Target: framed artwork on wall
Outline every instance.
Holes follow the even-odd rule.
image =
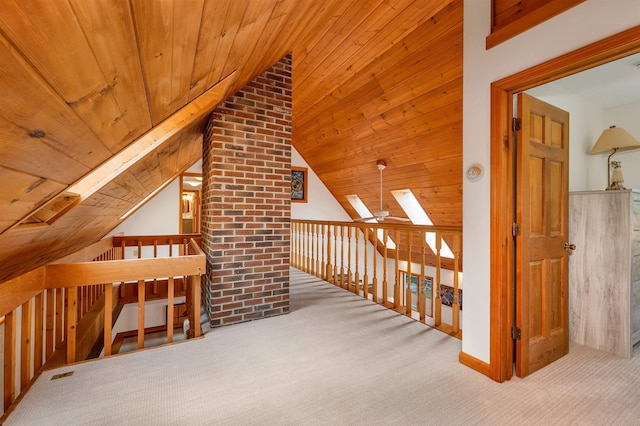
[[[307,181],[308,169],[306,168],[291,166],[291,202],[307,202],[308,198],[307,191]]]
[[[408,280],[408,275],[406,272],[402,271],[404,286],[406,292],[408,287],[412,293],[412,309],[417,309],[418,282],[420,281],[420,277],[417,275],[411,274],[411,281],[409,285]],[[427,301],[425,309],[426,316],[432,317],[432,297],[433,277],[425,276],[424,279],[424,285],[423,290],[425,294]]]
[[[454,297],[454,289],[453,287],[441,284],[441,294],[442,304],[446,306],[452,306]],[[461,311],[462,309],[462,289],[458,289],[458,301]]]

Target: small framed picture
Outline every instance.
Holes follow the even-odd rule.
[[[306,168],[291,166],[291,202],[307,202],[307,177],[308,169]]]

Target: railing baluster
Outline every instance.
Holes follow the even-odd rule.
[[[307,233],[307,224],[303,222],[300,232],[300,269],[306,272],[307,259],[307,255],[305,250],[307,245],[306,237]]]
[[[67,320],[67,332],[65,338],[67,346],[67,364],[74,363],[76,360],[76,346],[77,312],[77,301],[78,287],[69,287],[67,290],[66,316]]]
[[[55,289],[48,289],[46,292],[46,343],[45,358],[48,360],[54,351],[54,340],[55,318]]]
[[[320,274],[320,278],[327,280],[326,266],[325,257],[325,253],[328,248],[327,245],[326,237],[325,232],[325,225],[324,222],[321,226],[321,234],[322,238],[321,245],[321,261]]]
[[[167,307],[167,343],[173,343],[174,328],[173,330],[174,316],[174,298],[175,286],[174,277],[168,277],[167,300],[168,304]]]
[[[426,235],[425,231],[420,231],[421,245],[421,267],[420,282],[418,286],[419,296],[418,301],[420,316],[420,321],[425,322],[426,320],[426,297],[424,285],[425,279],[425,267],[426,245]]]
[[[83,311],[81,316],[79,316],[78,320],[82,318],[88,311],[90,299],[90,287],[92,286],[83,286],[83,292],[84,294],[82,312]]]
[[[305,238],[305,224],[300,224],[299,235],[299,269],[303,271],[304,271],[305,259],[304,249],[305,245],[304,246]]]
[[[320,255],[320,247],[321,229],[321,225],[317,223],[316,228],[316,239],[315,262],[315,271],[314,275],[317,277],[321,277],[321,273],[322,269],[321,270]]]
[[[304,269],[307,274],[311,274],[311,240],[312,236],[311,231],[311,224],[307,224],[309,225],[306,228],[306,236],[305,243],[306,241],[306,246],[305,255],[306,253],[305,261],[305,265]]]
[[[303,271],[303,252],[302,248],[303,236],[303,226],[304,226],[301,222],[299,225],[298,223],[297,234],[297,264],[299,269]]]
[[[460,240],[460,236],[456,234],[453,237],[453,245],[452,250],[454,257],[453,286],[453,290],[454,294],[452,306],[452,323],[453,333],[458,333],[460,329],[460,314],[459,293],[458,288],[459,284],[458,281],[459,263]]]
[[[407,283],[405,297],[406,298],[405,305],[405,314],[411,317],[412,309],[412,295],[411,280],[412,262],[411,256],[413,247],[412,246],[412,241],[413,231],[407,231],[407,242],[408,246],[407,265]],[[419,283],[416,283],[417,287],[419,286]]]
[[[62,343],[63,339],[64,330],[65,330],[64,322],[63,308],[65,304],[65,293],[64,289],[60,288],[56,290],[56,299],[55,322],[55,345],[56,347]]]
[[[304,253],[305,245],[305,234],[306,224],[301,222],[300,226],[299,249],[300,265],[299,269],[303,271],[305,270],[305,251]]]
[[[301,222],[299,230],[299,243],[298,241],[299,247],[298,253],[299,261],[299,269],[303,271],[304,271],[304,234],[305,224]]]
[[[310,224],[308,230],[307,242],[308,254],[308,273],[313,276],[313,264],[314,264],[313,260],[314,252],[313,254],[314,246],[313,241],[314,237],[313,230],[314,227],[313,224]]]
[[[394,239],[396,243],[395,254],[395,273],[394,296],[394,300],[393,305],[396,309],[402,306],[401,288],[400,284],[399,273],[399,261],[400,241],[398,237],[398,231],[397,227],[394,231]]]
[[[378,303],[379,292],[378,289],[377,261],[377,257],[378,251],[377,247],[378,245],[377,230],[374,231],[375,238],[372,240],[374,241],[373,246],[373,268],[372,291],[372,298],[373,302]],[[367,232],[369,229],[367,227]]]
[[[363,297],[367,299],[369,295],[368,288],[369,279],[368,272],[368,255],[369,233],[369,228],[364,228],[363,243],[363,268],[364,272],[363,277]]]
[[[327,224],[326,245],[326,264],[325,279],[329,282],[333,282],[333,272],[332,268],[333,268],[331,260],[332,260],[331,253],[332,255],[331,246],[331,225]]]
[[[298,223],[297,232],[297,249],[296,258],[297,268],[301,270],[303,270],[302,249],[302,233],[303,225],[302,223]]]
[[[388,250],[387,246],[388,238],[388,230],[384,228],[383,233],[383,274],[382,291],[383,305],[386,305],[388,302],[388,277],[387,279],[388,273]]]
[[[352,291],[353,285],[352,277],[351,260],[351,249],[352,231],[352,227],[348,225],[347,230],[347,245],[348,249],[347,254],[348,252],[347,259],[347,287],[346,287],[348,291]]]
[[[310,274],[315,276],[316,274],[316,266],[315,268],[316,262],[315,263],[316,254],[315,250],[316,246],[315,244],[316,230],[316,225],[315,223],[311,225],[311,232],[310,237],[311,249],[310,254],[311,252],[310,261]]]
[[[434,322],[436,327],[441,325],[441,318],[442,304],[440,283],[441,263],[441,236],[439,232],[436,232],[436,259],[437,257],[436,266],[436,280],[434,288],[435,296],[435,303]]]
[[[336,285],[340,285],[340,282],[338,278],[338,259],[337,261],[338,249],[337,241],[338,235],[338,230],[336,229],[337,225],[334,225],[334,257],[333,278],[333,283]]]
[[[34,305],[35,313],[34,318],[35,324],[34,341],[34,372],[37,372],[43,364],[43,338],[44,316],[44,291],[35,296],[35,307]]]
[[[200,287],[201,280],[200,275],[191,275],[192,293],[192,306],[193,320],[191,326],[193,329],[193,337],[197,337],[201,336],[200,317],[200,302],[201,298]]]
[[[153,257],[156,258],[158,257],[158,241],[156,240],[155,239],[153,243],[154,245]],[[154,278],[153,283],[153,291],[152,289],[153,294],[157,294],[158,292],[158,287],[157,280],[158,279]]]
[[[145,305],[145,280],[139,280],[138,283],[138,334],[137,339],[138,349],[144,349],[144,339],[145,331],[144,327]]]
[[[340,227],[341,250],[340,274],[340,286],[345,289],[344,272],[345,271],[344,264],[344,226]]]
[[[30,380],[31,360],[31,331],[33,308],[33,299],[30,299],[22,305],[21,338],[21,345],[20,384],[21,391],[27,386]]]
[[[359,228],[354,228],[355,238],[355,265],[354,286],[355,284],[354,293],[359,295],[360,291],[360,285],[359,262],[359,232],[360,232]]]
[[[5,412],[15,400],[16,394],[15,396],[16,354],[16,342],[17,330],[15,309],[5,315],[4,324],[4,408]]]
[[[104,326],[103,341],[104,353],[104,357],[112,355],[112,335],[113,319],[112,315],[113,307],[113,284],[109,282],[106,286],[105,297]]]

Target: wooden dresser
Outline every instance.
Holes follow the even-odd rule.
[[[569,258],[569,271],[570,339],[574,342],[629,358],[640,345],[640,191],[634,190],[618,191],[598,191],[572,192],[569,196],[569,242],[576,245],[576,249]]]

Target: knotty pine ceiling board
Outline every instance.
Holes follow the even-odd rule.
[[[35,70],[62,99],[65,103],[69,105],[108,149],[110,153],[116,153],[131,141],[130,130],[125,121],[120,120],[124,112],[118,105],[110,89],[114,82],[106,80],[85,33],[69,2],[53,1],[43,5],[36,2],[6,2],[0,10],[0,25],[5,35]],[[135,46],[131,46],[130,52],[135,52]]]
[[[303,59],[301,64],[294,66],[294,90],[296,94],[294,101],[294,109],[301,115],[307,115],[308,108],[313,108],[314,113],[318,113],[314,99],[318,93],[329,93],[335,91],[342,83],[353,75],[365,69],[374,75],[377,58],[396,45],[420,24],[432,18],[435,13],[442,9],[446,2],[438,1],[429,1],[425,2],[397,2],[395,13],[389,13],[386,4],[382,4],[377,15],[381,22],[364,21],[350,33],[348,38],[344,38],[339,46],[320,46],[328,50],[331,60],[325,60],[324,56],[318,55],[316,45],[309,49],[315,53],[309,61]],[[309,71],[313,69],[313,79],[307,79]],[[364,10],[357,11],[362,15]],[[332,27],[333,32],[337,31]]]
[[[0,36],[0,53],[2,93],[0,97],[0,115],[3,119],[0,126],[7,122],[18,128],[22,128],[27,136],[41,140],[52,148],[90,168],[96,167],[110,155],[110,151],[106,147],[72,110],[50,87],[12,45],[6,38]]]
[[[223,76],[228,75],[238,68],[242,68],[251,59],[254,48],[260,39],[273,10],[275,1],[266,1],[254,2],[251,7],[246,9],[239,28],[236,34],[224,67],[222,71]]]
[[[150,103],[152,122],[154,126],[186,104],[193,67],[203,7],[203,0],[190,0],[180,5],[181,0],[163,1],[131,0],[131,4],[144,77]]]
[[[444,29],[430,21],[419,28],[411,35],[412,41],[408,42],[404,40],[393,48],[388,50],[366,69],[356,74],[328,96],[316,101],[314,114],[301,112],[299,106],[299,92],[294,99],[294,127],[297,137],[304,137],[307,133],[316,134],[323,123],[331,123],[335,116],[342,115],[342,109],[353,110],[350,100],[354,98],[359,108],[353,114],[357,114],[361,109],[369,119],[373,114],[380,115],[386,111],[382,108],[398,106],[393,96],[402,96],[401,100],[407,101],[421,93],[428,87],[434,88],[438,81],[431,83],[430,75],[423,76],[419,75],[431,69],[439,70],[441,60],[453,57],[461,64],[462,47],[461,30],[461,18],[459,15],[455,21],[459,25],[453,25],[450,18],[437,21]],[[367,103],[365,99],[360,100],[354,94],[355,89],[371,83],[372,75],[385,92],[383,97],[378,103]],[[445,40],[452,40],[443,47],[435,49],[428,43],[424,43],[425,39],[439,36],[443,33],[450,35]],[[414,79],[418,79],[427,83],[415,88]],[[294,67],[294,83],[297,76]],[[388,94],[391,89],[396,90]]]
[[[54,148],[47,140],[47,137],[41,138],[34,137],[20,127],[0,116],[0,162],[0,166],[8,167],[33,175],[55,180],[68,185],[76,181],[78,177],[87,173],[92,169]],[[55,167],[42,167],[42,159],[56,159]]]
[[[40,177],[31,175],[2,167],[0,167],[0,181],[4,183],[0,187],[0,208],[2,212],[2,218],[5,220],[17,221],[28,215],[32,211],[41,206],[43,199],[48,199],[66,187],[60,183]]]
[[[217,57],[219,63],[220,54],[218,54],[218,47],[227,35],[227,25],[231,24],[227,17],[228,10],[233,6],[240,10],[241,2],[232,2],[214,1],[206,0],[204,5],[196,49],[190,87],[189,97],[189,101],[193,100],[203,93],[211,84],[208,82],[212,80],[218,81],[220,76],[210,77]],[[231,23],[239,25],[240,22],[231,20]]]
[[[224,78],[223,71],[228,57],[231,51],[236,36],[240,28],[247,6],[247,0],[236,1],[229,2],[229,8],[225,17],[225,25],[222,32],[219,35],[219,39],[217,49],[207,80],[205,89],[209,88],[219,81]]]
[[[128,130],[128,137],[122,138],[127,144],[144,133],[151,128],[151,119],[141,67],[131,8],[127,2],[121,1],[114,2],[70,0],[72,7],[89,43],[108,85],[107,91],[112,95],[120,111],[120,115],[113,120],[125,122]]]

